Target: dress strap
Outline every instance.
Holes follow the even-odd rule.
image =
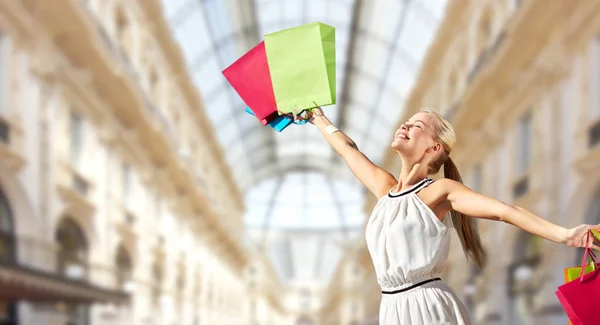
[[[394,198],[403,196],[412,193],[416,193],[425,187],[426,187],[432,183],[433,183],[433,180],[429,178],[426,178],[421,181],[410,188],[403,191],[397,192],[392,192],[391,189],[388,195],[389,197]]]

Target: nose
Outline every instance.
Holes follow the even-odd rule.
[[[408,130],[408,126],[407,123],[403,123],[401,126],[401,129],[404,130]]]

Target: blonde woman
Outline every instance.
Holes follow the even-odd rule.
[[[586,234],[591,229],[600,229],[600,225],[583,225],[570,229],[553,224],[526,210],[474,192],[462,184],[460,175],[450,156],[455,143],[455,133],[449,122],[435,110],[426,108],[414,115],[397,130],[391,146],[400,158],[402,167],[398,179],[374,164],[360,152],[355,143],[329,121],[320,108],[315,108],[310,122],[317,126],[328,142],[344,160],[353,173],[378,199],[366,226],[366,241],[382,291],[379,319],[381,325],[450,324],[471,324],[466,309],[451,289],[444,285],[439,277],[448,256],[450,244],[449,229],[454,228],[457,232],[466,256],[481,266],[483,262],[483,251],[480,238],[471,216],[509,223],[535,235],[574,247],[585,247]],[[443,166],[445,179],[434,181],[427,176],[437,173]],[[594,249],[600,248],[594,243]]]

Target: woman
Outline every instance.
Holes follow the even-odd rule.
[[[452,290],[445,286],[439,278],[449,253],[450,239],[449,229],[456,229],[465,254],[482,267],[483,261],[483,248],[472,218],[468,216],[506,222],[545,239],[575,247],[586,247],[585,236],[590,229],[600,229],[600,225],[581,225],[570,230],[554,224],[523,209],[474,192],[462,184],[460,174],[449,156],[455,143],[455,134],[451,125],[435,110],[426,108],[414,115],[397,130],[391,146],[401,159],[402,167],[398,180],[384,170],[375,165],[359,151],[355,143],[330,123],[320,108],[316,108],[311,115],[311,123],[317,126],[329,143],[345,161],[355,176],[379,199],[368,221],[366,229],[366,242],[373,261],[377,279],[383,294],[380,309],[380,321],[382,325],[413,324],[470,324],[469,318],[464,307]],[[427,177],[437,173],[443,165],[445,178],[435,182]],[[594,250],[600,248],[594,244]]]

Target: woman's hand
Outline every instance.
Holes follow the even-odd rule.
[[[313,124],[314,124],[314,122],[315,118],[324,116],[322,109],[320,107],[316,107],[312,109],[312,110],[309,114],[310,117],[309,122]]]
[[[567,238],[565,244],[572,247],[586,247],[588,236],[589,231],[593,229],[600,231],[600,225],[593,225],[583,224],[574,228],[568,229]],[[593,235],[594,234],[589,234],[590,247],[596,250],[600,250],[600,246],[598,246],[600,240]]]

